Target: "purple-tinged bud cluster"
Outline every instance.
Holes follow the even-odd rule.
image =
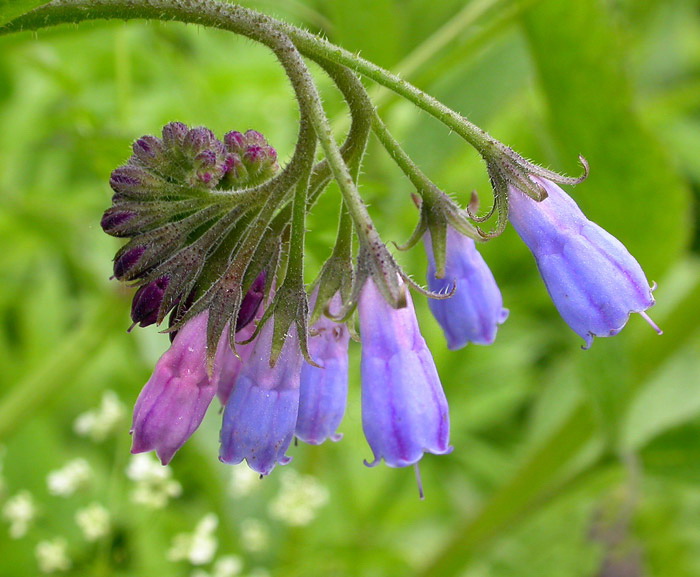
[[[511,188],[509,198],[511,223],[535,257],[538,268],[556,308],[569,326],[586,341],[585,349],[590,347],[595,336],[606,337],[618,334],[625,325],[631,313],[639,313],[660,333],[644,311],[654,305],[652,290],[639,264],[621,242],[596,224],[587,219],[578,206],[561,188],[549,180],[532,177],[549,195],[542,202],[536,202],[515,188]]]
[[[169,277],[161,277],[156,280],[141,287],[136,292],[132,301],[131,314],[131,318],[134,324],[143,327],[151,325],[157,322],[157,317],[164,294],[169,282]]]
[[[508,318],[508,310],[504,308],[501,293],[489,268],[475,246],[475,241],[448,227],[446,249],[445,277],[440,279],[436,277],[436,269],[429,233],[423,238],[429,262],[427,277],[429,289],[435,293],[446,294],[454,289],[454,295],[445,299],[429,299],[429,306],[431,311],[443,330],[450,349],[455,350],[462,348],[470,342],[487,346],[494,342],[498,326]]]
[[[244,180],[248,186],[268,179],[278,170],[277,153],[275,149],[269,145],[262,134],[254,130],[248,130],[244,134],[237,131],[231,131],[224,136],[224,145],[229,154],[227,160],[230,179]]]

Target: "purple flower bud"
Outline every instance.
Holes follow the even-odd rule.
[[[303,441],[315,445],[323,443],[327,438],[337,442],[341,437],[336,431],[344,415],[347,400],[348,382],[348,354],[349,332],[345,324],[337,324],[323,315],[312,327],[308,343],[310,356],[319,364],[320,368],[304,362],[301,371],[300,400],[296,428],[296,436]],[[341,307],[340,295],[336,294],[331,302],[334,307]]]
[[[165,352],[156,365],[154,372],[140,394],[135,407],[132,430],[132,454],[155,450],[162,463],[166,465],[199,426],[217,389],[209,381],[206,368],[206,334],[208,310],[188,322],[178,333],[169,350]]]
[[[267,141],[263,134],[258,131],[250,129],[245,132],[245,138],[248,146],[256,146],[254,145],[263,146],[267,146]]]
[[[146,135],[134,142],[132,149],[135,157],[145,165],[150,167],[157,166],[162,156],[164,146],[162,141],[154,136]]]
[[[605,337],[617,334],[625,325],[631,312],[639,313],[660,333],[658,329],[644,312],[654,304],[651,288],[639,264],[618,240],[600,227],[587,219],[578,206],[559,186],[545,179],[533,177],[546,191],[549,197],[538,203],[514,188],[509,189],[510,220],[516,230],[535,257],[538,268],[556,308],[570,327],[586,341],[586,348],[590,347],[595,336]]]
[[[173,148],[181,146],[189,130],[188,126],[186,124],[179,122],[171,122],[163,127],[162,134],[163,142],[167,148]]]
[[[211,148],[213,143],[217,140],[215,136],[211,130],[205,127],[197,127],[190,130],[186,135],[183,141],[183,149],[193,156],[195,156],[207,148]]]
[[[246,144],[246,140],[245,136],[241,133],[237,131],[231,131],[224,135],[224,142],[226,149],[230,152],[235,154],[239,154],[243,152],[245,148]]]
[[[157,320],[158,312],[166,289],[169,283],[169,277],[163,276],[156,280],[139,288],[133,297],[131,311],[131,318],[134,323],[144,327],[154,324]]]
[[[266,280],[266,272],[263,270],[253,282],[250,288],[242,300],[240,309],[238,313],[236,325],[236,332],[240,331],[252,322],[258,311],[264,297],[264,291]]]
[[[390,467],[402,467],[416,464],[426,452],[445,455],[453,449],[449,444],[449,419],[447,403],[433,359],[420,332],[410,294],[406,291],[407,306],[394,310],[384,299],[370,277],[362,290],[358,305],[362,342],[361,372],[362,376],[362,417],[364,433],[374,454],[374,461],[368,466],[375,466],[382,458]]]
[[[427,279],[430,290],[437,293],[448,293],[455,285],[455,292],[450,298],[442,300],[430,299],[428,303],[432,313],[444,331],[449,349],[456,350],[464,347],[470,342],[483,345],[493,344],[498,326],[508,318],[508,310],[503,308],[502,296],[491,271],[476,248],[473,240],[448,227],[445,272],[445,278],[437,279],[430,235],[425,234],[424,243],[429,260]]]
[[[114,276],[120,280],[126,277],[130,274],[131,270],[138,262],[146,250],[145,246],[138,246],[125,251],[118,255],[114,262]]]
[[[300,353],[296,328],[291,329],[275,366],[271,368],[269,363],[273,332],[273,319],[269,319],[257,338],[252,355],[242,368],[225,408],[221,436],[220,461],[231,464],[239,464],[244,458],[252,469],[263,475],[268,475],[277,464],[286,464],[292,459],[284,454],[290,444],[294,434],[299,402],[299,387],[301,366],[303,359]]]
[[[217,395],[222,405],[226,405],[243,366],[247,362],[254,350],[255,341],[244,344],[237,344],[235,355],[231,349],[228,338],[229,325],[226,325],[217,348],[212,379],[212,384],[216,387]],[[241,341],[249,339],[254,334],[255,325],[249,323],[246,327],[236,333],[236,340]]]
[[[110,179],[110,185],[116,194],[115,200],[121,196],[134,197],[152,196],[158,194],[164,186],[164,182],[156,176],[150,173],[142,167],[128,164],[115,169],[111,174]]]
[[[113,207],[104,212],[101,222],[101,226],[106,233],[115,236],[121,236],[121,227],[137,214],[135,212],[128,210],[123,210]]]

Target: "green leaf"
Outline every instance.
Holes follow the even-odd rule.
[[[49,3],[51,0],[0,0],[0,26],[36,8]]]
[[[576,198],[590,217],[621,239],[640,260],[650,278],[659,278],[687,244],[692,223],[687,210],[689,196],[687,187],[674,169],[669,156],[657,138],[643,123],[636,113],[632,81],[628,73],[623,31],[618,30],[604,3],[594,0],[583,0],[573,3],[548,0],[539,4],[524,17],[525,28],[542,89],[547,99],[552,131],[563,154],[556,167],[578,172],[575,162],[579,153],[586,157],[591,167],[591,177],[576,189]]]

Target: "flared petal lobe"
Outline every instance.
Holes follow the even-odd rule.
[[[339,440],[341,436],[335,433],[344,415],[347,401],[348,381],[348,356],[349,332],[346,325],[336,323],[322,315],[312,328],[308,343],[310,356],[321,367],[316,367],[308,363],[303,363],[301,371],[300,400],[296,429],[296,436],[303,441],[315,445],[323,443],[326,439]],[[331,308],[340,308],[340,295],[337,294],[331,302]]]
[[[286,464],[292,459],[284,454],[290,444],[294,434],[299,403],[299,385],[302,360],[295,327],[291,329],[274,368],[269,365],[274,320],[270,319],[257,337],[252,354],[243,366],[225,408],[221,436],[220,461],[230,464],[238,464],[245,459],[251,469],[267,476],[277,464]]]
[[[407,307],[395,310],[384,300],[370,277],[363,288],[358,305],[362,340],[362,417],[364,433],[374,454],[373,466],[383,459],[390,467],[402,467],[416,464],[425,453],[444,454],[450,452],[448,406],[433,359],[419,330],[411,298],[407,291]]]
[[[545,200],[538,203],[512,187],[509,194],[510,221],[535,257],[538,268],[557,310],[568,325],[586,341],[585,349],[590,347],[594,337],[605,337],[617,334],[625,325],[631,313],[642,313],[655,304],[651,287],[641,267],[620,241],[586,218],[576,203],[557,185],[545,179],[534,178],[549,194]]]
[[[491,271],[476,247],[475,241],[448,227],[447,238],[447,249],[444,278],[437,279],[430,235],[426,234],[424,242],[428,259],[428,267],[427,280],[430,290],[437,293],[449,293],[455,286],[455,292],[450,298],[441,300],[430,299],[428,303],[433,315],[443,329],[450,350],[456,350],[464,347],[470,342],[482,345],[488,345],[494,342],[498,327],[508,318],[508,310],[504,308],[502,296]]]
[[[206,331],[208,312],[204,312],[191,320],[179,331],[170,348],[159,360],[151,377],[141,392],[135,406],[132,430],[132,454],[155,450],[162,463],[166,465],[199,426],[216,391],[209,380],[206,368]]]

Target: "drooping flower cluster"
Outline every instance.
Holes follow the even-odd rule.
[[[258,132],[230,132],[219,142],[209,130],[173,123],[164,127],[162,139],[145,136],[134,143],[134,156],[113,173],[114,204],[103,216],[102,226],[110,235],[132,238],[115,256],[114,277],[136,282],[131,315],[135,325],[145,326],[162,322],[170,311],[171,348],[162,355],[136,403],[132,428],[134,453],[154,450],[165,465],[196,430],[216,396],[224,407],[219,460],[233,465],[244,461],[261,476],[292,459],[287,453],[294,437],[313,445],[338,439],[348,392],[348,354],[353,310],[357,307],[362,348],[362,423],[375,465],[383,460],[390,468],[416,465],[426,453],[450,453],[448,405],[435,364],[420,330],[409,291],[409,281],[382,246],[362,238],[354,268],[345,242],[324,266],[310,300],[288,288],[279,263],[282,243],[289,243],[289,197],[275,194],[276,153]],[[590,345],[594,336],[612,336],[621,330],[631,312],[643,312],[654,304],[650,287],[638,263],[616,239],[585,218],[576,204],[553,181],[530,174],[526,184],[515,176],[506,183],[511,222],[535,256],[542,277],[562,318]],[[426,225],[418,230],[427,250],[431,312],[443,329],[450,350],[472,344],[490,345],[508,313],[493,275],[479,253],[464,216],[447,197],[435,195],[421,206]],[[263,238],[244,251],[250,229],[274,198],[278,204],[261,227]],[[242,251],[248,260],[237,260]]]

